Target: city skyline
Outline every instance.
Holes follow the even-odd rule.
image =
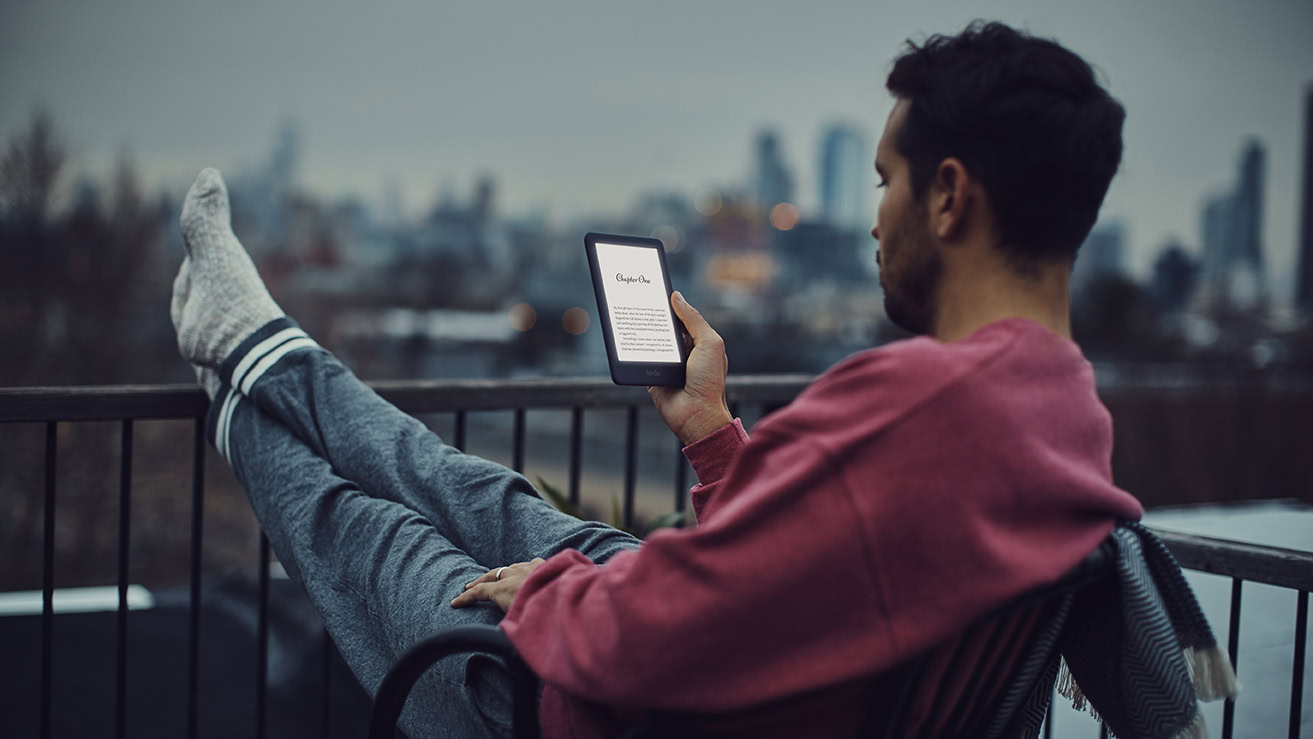
[[[49,109],[70,147],[76,174],[99,176],[126,149],[151,187],[179,193],[202,165],[243,172],[264,161],[279,123],[296,120],[304,132],[301,184],[326,199],[360,193],[374,208],[389,200],[413,216],[433,205],[442,182],[470,183],[483,172],[497,177],[503,212],[545,211],[558,223],[589,214],[621,212],[643,192],[751,185],[752,137],[760,128],[774,128],[804,216],[818,215],[820,185],[813,157],[830,122],[850,121],[874,144],[891,103],[883,88],[883,76],[905,37],[957,30],[974,15],[966,9],[873,9],[862,4],[826,3],[799,14],[783,6],[676,4],[660,12],[596,6],[566,10],[457,7],[388,9],[378,13],[346,6],[199,8],[132,0],[110,10],[9,6],[0,11],[0,93],[12,103],[0,112],[0,134],[12,137],[39,106]],[[1060,40],[1091,61],[1128,110],[1126,155],[1103,214],[1128,225],[1128,269],[1144,280],[1161,244],[1176,238],[1197,258],[1203,252],[1198,213],[1203,201],[1229,185],[1236,151],[1253,135],[1269,150],[1263,223],[1265,258],[1275,299],[1291,298],[1298,231],[1303,99],[1313,54],[1299,29],[1313,26],[1313,7],[1294,1],[1244,6],[1174,2],[1146,7],[1127,2],[1062,9],[1016,0],[998,4],[996,18]]]

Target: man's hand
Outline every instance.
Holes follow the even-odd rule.
[[[493,602],[504,611],[508,611],[527,577],[546,560],[540,558],[536,558],[528,562],[519,563],[491,570],[465,586],[465,591],[451,602],[452,607],[457,608],[472,606],[479,602],[488,601]]]
[[[661,417],[685,446],[710,434],[733,420],[725,400],[725,380],[728,369],[728,362],[722,338],[713,330],[700,313],[686,302],[680,292],[672,293],[672,308],[687,330],[692,348],[687,362],[684,388],[649,387],[649,392]]]

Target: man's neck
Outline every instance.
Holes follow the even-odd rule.
[[[1068,284],[1070,269],[1065,265],[1046,265],[1034,275],[1022,275],[1005,266],[997,266],[991,269],[947,270],[939,289],[937,310],[932,335],[944,342],[956,341],[967,337],[983,326],[1009,318],[1020,318],[1030,320],[1067,339],[1072,339]]]

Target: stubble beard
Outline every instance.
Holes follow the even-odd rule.
[[[917,335],[924,335],[933,332],[936,293],[942,276],[943,266],[942,258],[926,234],[908,234],[908,238],[902,239],[898,249],[902,260],[899,270],[895,274],[898,283],[892,285],[886,281],[886,272],[882,264],[879,273],[879,282],[883,291],[883,302],[887,318],[898,327]]]

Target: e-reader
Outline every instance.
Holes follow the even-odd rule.
[[[685,365],[687,358],[684,327],[674,314],[671,304],[672,290],[662,241],[650,238],[594,233],[587,233],[584,240],[608,356],[611,376],[615,384],[682,387],[685,381]]]

